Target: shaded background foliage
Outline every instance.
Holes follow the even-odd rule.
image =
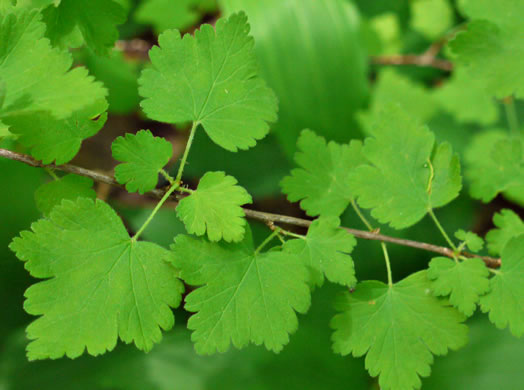
[[[128,21],[120,27],[121,40],[109,57],[102,57],[87,49],[74,50],[75,58],[109,89],[109,119],[102,132],[84,144],[74,163],[93,169],[111,171],[115,163],[110,156],[110,144],[118,135],[146,128],[174,143],[176,160],[184,146],[187,129],[148,121],[140,111],[137,84],[138,73],[147,63],[147,49],[156,42],[156,35],[168,27],[190,32],[202,22],[214,22],[217,17],[242,9],[248,14],[262,76],[275,91],[280,101],[278,123],[273,126],[271,134],[253,149],[233,154],[215,145],[201,132],[197,135],[186,174],[195,184],[206,170],[223,170],[232,175],[253,195],[256,209],[303,217],[301,210],[285,201],[277,184],[291,169],[296,140],[302,128],[310,128],[329,139],[343,142],[366,135],[369,115],[388,101],[398,102],[414,117],[428,124],[439,140],[448,140],[461,155],[474,135],[487,129],[507,126],[500,102],[478,102],[478,106],[450,108],[448,101],[454,98],[442,91],[449,81],[449,73],[429,67],[406,66],[393,69],[370,63],[370,56],[422,52],[464,21],[454,0],[352,0],[220,0],[218,4],[211,0],[117,0],[128,10]],[[179,326],[166,334],[162,343],[147,355],[123,344],[104,357],[27,363],[23,328],[31,319],[23,312],[23,291],[32,283],[21,262],[6,248],[12,237],[39,217],[33,197],[34,191],[49,178],[45,171],[28,167],[15,162],[0,160],[0,182],[5,184],[0,193],[0,389],[188,389],[283,389],[288,388],[371,389],[379,387],[365,372],[363,359],[345,358],[331,353],[329,319],[333,316],[332,301],[341,287],[329,284],[314,293],[312,307],[307,315],[300,317],[300,327],[288,346],[278,355],[256,347],[209,357],[196,356],[183,322],[189,315],[179,308],[177,315]],[[423,389],[520,389],[524,380],[521,358],[524,353],[524,340],[513,339],[507,330],[499,331],[489,324],[485,316],[469,319],[471,334],[469,346],[442,358],[437,358],[430,378],[423,380]],[[442,223],[451,231],[464,227],[482,235],[491,228],[491,215],[502,208],[510,208],[523,216],[522,193],[505,194],[486,204],[472,200],[466,187],[459,198],[438,213]],[[98,196],[109,201],[120,213],[130,231],[135,231],[146,218],[153,203],[121,191],[98,184]],[[353,253],[358,279],[386,279],[378,243],[361,240]],[[144,238],[167,247],[175,235],[185,230],[173,210],[166,207],[144,233]],[[407,248],[390,246],[396,280],[426,267],[432,255]],[[427,218],[415,227],[400,232],[383,226],[381,233],[446,245]],[[350,211],[342,216],[343,226],[364,228]],[[267,231],[264,226],[251,224],[257,240]],[[524,104],[517,101],[518,115],[524,119]],[[469,116],[462,114],[466,109],[472,110]]]

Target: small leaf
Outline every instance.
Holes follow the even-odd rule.
[[[49,216],[33,224],[32,231],[23,231],[9,246],[24,263],[26,268],[34,278],[46,279],[33,285],[25,293],[24,309],[30,314],[41,316],[28,326],[27,335],[31,342],[27,348],[29,359],[59,358],[65,355],[73,359],[83,354],[86,347],[88,353],[95,356],[114,349],[118,337],[126,343],[134,342],[138,349],[148,351],[162,339],[161,328],[167,330],[173,327],[174,319],[171,309],[179,305],[184,286],[176,277],[177,271],[168,263],[173,255],[167,250],[149,242],[135,242],[130,238],[122,221],[106,203],[85,198],[80,198],[74,202],[66,200],[52,210]]]
[[[93,189],[93,181],[89,178],[78,176],[73,174],[69,174],[57,180],[52,181],[41,186],[36,190],[35,195],[36,204],[39,210],[46,216],[48,216],[53,208],[59,204],[65,199],[70,200],[75,200],[78,198],[83,197],[92,199],[96,199],[96,193]]]
[[[216,32],[212,26],[205,24],[195,32],[195,36],[186,35],[182,38],[178,30],[168,30],[159,36],[159,45],[150,50],[150,56],[153,67],[144,70],[139,81],[141,95],[146,99],[140,104],[150,119],[171,123],[178,123],[191,121],[201,124],[208,135],[215,143],[228,150],[235,152],[239,149],[247,149],[254,146],[257,140],[264,138],[269,130],[268,122],[276,121],[277,101],[275,95],[258,76],[253,37],[249,36],[249,27],[245,14],[240,13],[231,15],[228,19],[220,18],[216,24]]]
[[[469,259],[458,263],[449,258],[443,257],[438,257],[431,260],[427,274],[429,279],[432,280],[431,286],[433,293],[437,296],[449,296],[450,303],[467,316],[471,316],[475,310],[479,297],[489,291],[489,272],[483,261],[477,258]]]
[[[295,160],[300,167],[291,171],[291,175],[284,178],[281,183],[282,190],[286,194],[289,201],[293,202],[300,201],[300,206],[310,216],[324,215],[329,216],[339,216],[347,207],[353,196],[348,180],[351,169],[364,162],[361,152],[362,146],[360,141],[353,141],[348,145],[341,145],[332,141],[327,143],[323,137],[316,135],[312,130],[303,130],[297,142],[299,151],[295,155]]]
[[[483,249],[484,244],[484,240],[475,233],[469,231],[467,232],[461,229],[455,232],[455,237],[460,240],[464,242],[469,249],[473,252],[478,252]]]
[[[433,362],[433,355],[446,355],[449,349],[458,349],[466,343],[468,328],[463,324],[464,316],[453,308],[447,307],[445,302],[430,294],[430,283],[424,271],[412,275],[391,287],[378,281],[365,281],[357,285],[353,293],[344,293],[336,304],[337,310],[341,312],[332,319],[332,326],[335,330],[333,337],[334,351],[346,356],[351,353],[356,357],[366,355],[366,367],[372,377],[379,376],[378,382],[382,390],[401,390],[418,389],[421,385],[420,377],[430,376],[430,366]]]
[[[324,276],[332,282],[347,286],[352,286],[356,284],[356,280],[353,259],[349,256],[356,244],[356,240],[353,235],[340,228],[340,220],[335,217],[322,217],[312,222],[305,239],[295,239],[287,241],[284,246],[284,251],[289,251],[299,256],[309,267],[312,273],[312,284],[320,286],[323,284]]]
[[[371,215],[382,223],[388,223],[393,227],[399,229],[408,227],[418,222],[431,209],[445,205],[458,196],[461,186],[460,166],[458,156],[453,154],[450,144],[444,143],[437,146],[432,157],[435,141],[434,134],[429,131],[427,127],[419,125],[398,106],[391,105],[381,113],[373,128],[373,137],[366,138],[362,152],[369,162],[352,170],[349,176],[349,186],[358,199],[360,207],[372,209]]]
[[[511,239],[524,233],[524,222],[514,211],[507,209],[503,209],[500,213],[496,213],[493,218],[493,223],[497,228],[489,231],[486,236],[490,253],[494,255],[500,255],[507,244]]]
[[[296,312],[305,313],[310,306],[310,292],[307,284],[308,272],[299,256],[274,250],[263,253],[255,253],[251,233],[248,229],[243,242],[236,244],[212,243],[205,239],[181,235],[177,236],[171,248],[174,253],[172,260],[176,268],[180,270],[182,279],[191,286],[199,286],[186,297],[185,309],[196,313],[188,320],[188,328],[194,330],[192,337],[197,352],[201,354],[209,354],[228,351],[231,342],[237,348],[244,348],[249,342],[259,345],[264,344],[267,349],[279,352],[289,340],[289,334],[297,330],[298,324]]]
[[[141,194],[153,190],[156,186],[158,182],[158,174],[169,161],[173,153],[172,145],[168,141],[161,137],[156,137],[148,130],[141,130],[135,134],[126,134],[125,137],[119,137],[113,142],[112,146],[113,158],[125,164],[120,164],[115,167],[115,177],[120,184],[126,184],[126,189],[129,193],[138,191]]]
[[[231,176],[226,176],[224,172],[207,172],[200,181],[197,189],[188,196],[182,199],[177,207],[177,215],[184,222],[187,232],[201,236],[206,233],[210,241],[218,241],[222,239],[228,242],[237,242],[243,240],[246,222],[244,212],[241,206],[248,203],[252,203],[252,198],[244,188],[237,185],[237,180]]]
[[[503,329],[509,326],[511,333],[517,337],[524,336],[524,234],[511,239],[502,251],[501,267],[496,274],[490,281],[491,292],[481,298],[480,303],[482,311],[489,314],[490,321],[495,324],[497,328]]]

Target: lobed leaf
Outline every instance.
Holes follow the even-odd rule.
[[[361,141],[354,140],[348,145],[341,145],[332,141],[327,143],[323,137],[316,135],[312,130],[303,130],[297,142],[299,151],[295,155],[295,160],[300,167],[291,171],[291,175],[284,178],[281,182],[281,186],[289,201],[293,202],[300,201],[300,206],[310,216],[324,215],[329,216],[340,216],[353,198],[353,192],[347,180],[351,169],[364,162],[361,151],[362,145]]]
[[[514,212],[508,209],[504,209],[495,214],[493,218],[493,222],[496,228],[489,231],[486,236],[486,239],[488,243],[488,248],[491,254],[496,255],[500,255],[507,244],[512,238],[519,236],[524,233],[524,221]]]
[[[428,278],[432,281],[431,286],[434,295],[439,296],[449,296],[450,303],[467,316],[471,316],[474,312],[480,296],[485,294],[490,290],[489,283],[489,272],[483,261],[477,258],[470,259],[460,262],[456,262],[450,258],[442,257],[432,258],[427,272]]]
[[[112,143],[112,152],[115,159],[125,163],[115,166],[115,177],[120,184],[125,184],[127,192],[134,192],[138,191],[141,194],[153,190],[156,186],[158,182],[158,175],[163,168],[169,161],[173,153],[172,145],[168,141],[161,137],[156,137],[148,130],[141,130],[135,134],[126,134],[125,137],[119,137]]]
[[[168,330],[174,325],[174,318],[170,307],[178,307],[184,287],[176,277],[178,272],[168,263],[173,255],[167,250],[149,242],[136,242],[130,238],[122,221],[106,203],[85,198],[80,198],[74,202],[66,200],[52,210],[49,216],[33,224],[32,231],[23,231],[9,246],[24,263],[26,268],[33,277],[46,280],[34,284],[26,291],[24,307],[29,314],[41,316],[27,327],[27,337],[32,340],[27,348],[29,360],[50,358],[55,359],[65,355],[73,359],[82,355],[85,349],[92,355],[98,355],[114,349],[118,337],[126,343],[134,342],[139,349],[148,351],[162,339],[161,329]]]
[[[335,217],[321,217],[312,222],[308,230],[307,236],[303,239],[295,239],[287,241],[284,246],[284,251],[288,251],[299,256],[309,268],[311,272],[311,284],[321,286],[324,280],[324,275],[332,282],[351,287],[355,285],[357,281],[355,275],[353,260],[349,255],[355,247],[357,242],[354,236],[344,230],[339,228],[340,224],[340,220]]]
[[[411,389],[418,389],[421,385],[420,377],[430,376],[430,366],[433,362],[433,355],[446,355],[449,349],[455,350],[463,346],[467,341],[467,327],[462,323],[465,317],[453,308],[447,306],[445,302],[431,295],[430,283],[424,270],[413,274],[392,286],[376,281],[365,281],[357,285],[353,293],[344,293],[335,305],[339,313],[332,319],[334,351],[343,355],[352,354],[356,357],[366,355],[365,362],[366,368],[373,377],[378,376],[379,387],[384,390]]]
[[[151,68],[144,70],[139,81],[141,95],[145,98],[141,104],[146,114],[152,119],[170,123],[195,122],[201,125],[212,140],[223,148],[234,152],[240,149],[247,149],[254,146],[256,142],[266,136],[269,130],[268,122],[276,121],[277,101],[275,95],[258,76],[253,37],[249,36],[249,27],[245,14],[240,13],[231,15],[228,19],[219,19],[215,28],[204,23],[195,33],[195,37],[186,34],[183,38],[178,30],[168,30],[159,36],[159,45],[150,50]]]
[[[248,203],[252,203],[252,198],[246,190],[237,184],[237,180],[231,176],[226,176],[224,172],[207,172],[201,179],[196,190],[180,201],[176,209],[178,217],[183,221],[188,233],[195,234],[200,236],[206,233],[210,241],[219,241],[223,239],[228,242],[237,242],[243,240],[246,222],[244,212],[241,206]]]
[[[511,239],[504,248],[502,252],[501,266],[494,277],[490,281],[490,292],[480,298],[480,305],[483,312],[488,313],[490,321],[495,324],[497,328],[502,329],[508,327],[513,335],[520,338],[524,333],[524,283],[522,282],[524,279],[524,235],[522,234]]]
[[[399,229],[408,227],[418,222],[431,209],[445,205],[458,196],[461,186],[460,166],[458,156],[454,155],[450,145],[446,143],[439,144],[433,153],[435,141],[433,133],[413,120],[398,106],[391,105],[383,111],[373,128],[372,137],[366,138],[362,152],[369,162],[350,171],[348,185],[361,207],[371,209],[371,215],[382,223],[388,223],[393,227]]]
[[[478,252],[483,249],[484,244],[484,240],[475,233],[469,231],[467,232],[461,229],[455,232],[455,237],[463,242],[468,248],[470,250],[474,252]]]
[[[254,250],[251,233],[248,229],[242,242],[237,244],[215,243],[185,235],[178,235],[170,249],[175,253],[172,260],[185,283],[198,287],[186,297],[185,309],[196,313],[188,320],[188,328],[194,331],[192,335],[196,351],[201,354],[210,354],[227,351],[231,343],[239,349],[251,342],[257,345],[264,344],[268,350],[279,352],[289,340],[289,334],[297,330],[298,324],[296,312],[305,313],[310,305],[310,292],[307,284],[308,272],[301,259],[294,254],[275,251],[258,253]]]

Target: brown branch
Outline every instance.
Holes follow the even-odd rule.
[[[90,178],[95,181],[121,187],[112,176],[69,164],[57,166],[53,164],[45,165],[29,156],[0,148],[0,156],[12,160],[18,161],[34,167],[45,167]],[[452,249],[427,243],[397,238],[376,233],[344,227],[343,228],[358,238],[370,240],[375,240],[405,246],[419,249],[440,254],[452,258],[454,253]],[[258,211],[244,208],[245,217],[263,222],[267,224],[278,223],[308,228],[313,221],[300,218]],[[460,254],[469,258],[477,257],[482,259],[489,268],[498,268],[501,264],[501,259],[484,256],[479,256],[466,252]],[[148,193],[156,198],[161,198],[164,194],[166,190],[156,189]],[[181,198],[181,195],[172,195],[170,198],[176,202]]]
[[[371,61],[373,64],[386,65],[412,65],[422,67],[431,67],[445,71],[452,71],[454,65],[449,61],[442,59],[436,58],[431,52],[421,55],[416,55],[412,54],[404,55],[395,55],[377,56],[371,57]]]

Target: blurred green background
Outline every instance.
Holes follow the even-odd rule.
[[[116,136],[146,128],[170,140],[180,155],[188,130],[148,121],[140,111],[136,77],[147,62],[147,49],[156,42],[157,34],[170,27],[190,32],[202,22],[212,23],[219,17],[241,9],[248,13],[262,75],[280,98],[279,120],[268,137],[251,150],[232,154],[213,144],[203,132],[197,134],[184,179],[194,185],[207,170],[223,170],[234,176],[253,196],[258,210],[304,217],[297,205],[289,204],[279,190],[279,182],[293,166],[296,139],[302,128],[310,128],[329,139],[341,142],[365,136],[370,119],[385,102],[397,101],[415,118],[427,124],[440,140],[447,140],[462,157],[472,137],[486,130],[508,126],[499,102],[489,100],[475,105],[443,88],[452,83],[449,72],[428,67],[373,65],[372,56],[413,53],[419,54],[465,21],[455,0],[219,0],[118,0],[129,12],[128,22],[121,27],[121,41],[110,57],[100,57],[87,50],[74,51],[75,58],[109,89],[110,118],[100,134],[86,141],[74,164],[110,172],[115,164],[110,155],[110,145]],[[0,159],[0,296],[0,390],[91,389],[145,390],[272,389],[378,389],[377,382],[366,374],[363,359],[339,356],[331,353],[329,320],[333,316],[332,299],[343,288],[329,284],[314,292],[310,313],[300,317],[300,327],[283,352],[275,355],[258,346],[209,357],[195,355],[185,323],[189,314],[177,309],[177,326],[165,335],[163,342],[147,355],[123,344],[104,356],[29,363],[25,357],[24,326],[32,319],[23,312],[23,291],[33,282],[20,263],[6,247],[12,238],[40,217],[33,198],[34,190],[51,179],[45,171]],[[423,389],[524,390],[524,339],[515,339],[506,331],[498,331],[480,313],[467,321],[471,328],[469,346],[436,360],[430,378],[423,380]],[[487,205],[470,198],[467,180],[461,197],[436,214],[449,232],[462,228],[483,235],[492,227],[492,213],[508,207],[523,216],[523,193],[518,191],[500,196]],[[130,231],[137,230],[154,205],[152,201],[99,185],[98,196],[110,202],[119,212]],[[359,279],[386,279],[379,244],[361,240],[353,254]],[[395,281],[427,266],[432,254],[408,248],[390,246]],[[183,228],[171,208],[162,209],[143,237],[166,247]],[[403,232],[381,227],[384,234],[445,245],[431,221],[426,220]],[[348,211],[342,216],[343,226],[364,228],[354,214]],[[269,233],[265,226],[252,224],[257,241]],[[524,123],[524,104],[517,102],[518,115]],[[449,54],[445,47],[438,56],[445,59]]]

